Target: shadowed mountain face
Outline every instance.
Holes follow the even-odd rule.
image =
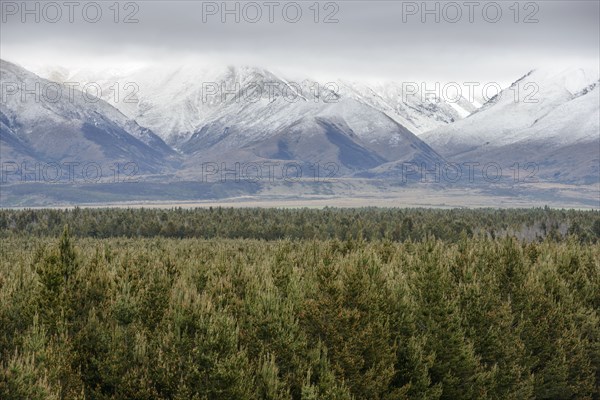
[[[13,162],[19,165],[23,162],[56,163],[74,162],[83,164],[88,163],[96,163],[102,168],[120,164],[135,163],[140,174],[166,172],[177,154],[151,131],[140,126],[104,101],[70,87],[45,80],[16,65],[1,60],[0,71],[3,88],[0,117],[0,154],[3,162]]]
[[[537,171],[529,170],[538,181],[592,184],[599,182],[600,152],[600,91],[598,70],[570,69],[557,72],[539,70],[533,71],[516,82],[467,118],[450,125],[428,132],[420,137],[444,156],[453,160],[485,163],[502,161],[506,165],[517,163],[524,165],[530,163],[536,165]]]
[[[248,161],[257,161],[253,158],[268,160],[278,160],[284,162],[298,162],[308,164],[316,164],[335,163],[339,168],[338,172],[346,174],[356,170],[367,169],[380,164],[386,161],[381,155],[365,146],[346,124],[322,118],[306,117],[278,130],[273,136],[257,142],[252,142],[243,148]],[[239,157],[240,153],[223,152],[221,161],[230,162],[235,162],[235,157]],[[210,157],[210,151],[196,153],[190,159]]]

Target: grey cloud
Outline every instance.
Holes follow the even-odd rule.
[[[597,62],[600,45],[598,1],[560,1],[520,2],[519,7],[519,23],[514,22],[514,9],[509,9],[513,2],[499,2],[504,15],[496,24],[485,21],[481,10],[494,2],[481,2],[475,9],[475,22],[467,20],[465,1],[455,1],[464,14],[457,23],[442,22],[434,23],[432,14],[427,16],[428,22],[422,23],[419,15],[409,15],[403,22],[403,11],[415,5],[420,8],[424,2],[382,1],[338,1],[337,23],[314,23],[313,1],[299,2],[304,15],[298,23],[287,23],[280,11],[286,2],[281,2],[275,14],[275,23],[268,23],[265,2],[257,1],[264,14],[259,23],[233,22],[230,14],[228,23],[221,23],[219,15],[211,15],[203,22],[203,7],[212,6],[211,2],[191,1],[135,1],[140,10],[134,16],[140,23],[113,23],[112,1],[100,2],[104,15],[98,23],[88,23],[76,11],[75,22],[70,23],[65,15],[56,23],[42,23],[21,22],[18,15],[3,15],[0,45],[2,56],[24,64],[33,62],[66,63],[76,60],[92,64],[99,58],[176,60],[189,55],[218,57],[244,60],[321,75],[344,75],[374,78],[466,79],[470,78],[509,81],[530,68],[544,63],[562,63]],[[319,20],[336,9],[323,0],[320,4]],[[133,6],[121,1],[119,20],[134,10]],[[537,8],[538,23],[523,23],[523,19]],[[2,10],[9,10],[8,1],[2,0]],[[439,2],[440,11],[451,2]],[[433,8],[436,2],[427,2],[427,8]],[[249,2],[240,2],[240,8]],[[29,1],[28,8],[36,2]],[[40,8],[49,2],[41,2]]]

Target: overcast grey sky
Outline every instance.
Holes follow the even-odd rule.
[[[0,54],[2,58],[25,65],[58,65],[88,67],[131,65],[170,61],[176,63],[198,58],[206,62],[255,64],[321,78],[467,81],[471,80],[509,82],[534,67],[589,64],[598,65],[600,42],[599,1],[541,1],[533,2],[497,1],[416,2],[404,1],[321,1],[316,8],[313,0],[293,3],[284,1],[232,2],[225,6],[234,13],[222,15],[223,2],[181,1],[122,1],[116,8],[113,1],[78,1],[68,7],[63,0],[53,2],[27,1],[24,9],[23,2],[1,0]],[[424,15],[425,8],[434,12]]]

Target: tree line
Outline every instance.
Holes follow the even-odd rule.
[[[444,210],[367,208],[349,209],[326,208],[322,210],[306,209],[219,208],[195,209],[84,209],[76,208],[67,210],[0,210],[0,236],[22,235],[59,237],[65,225],[69,225],[72,235],[79,237],[106,238],[114,237],[219,238],[238,238],[272,240],[285,239],[352,239],[405,241],[409,240],[418,241],[431,237],[448,242],[456,242],[462,233],[470,237],[512,237],[526,241],[537,241],[546,239],[559,240],[573,235],[581,242],[597,242],[600,238],[600,211],[555,210],[547,208],[513,210],[483,209],[479,210],[457,209]]]

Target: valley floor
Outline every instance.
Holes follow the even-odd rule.
[[[600,185],[574,185],[539,183],[510,185],[506,184],[493,185],[445,186],[434,184],[415,184],[403,186],[391,181],[362,179],[338,179],[328,182],[303,181],[291,183],[254,184],[248,183],[218,183],[178,182],[172,183],[150,182],[78,185],[22,183],[0,185],[0,207],[18,208],[55,207],[104,207],[161,208],[182,207],[186,208],[203,207],[337,207],[381,207],[474,208],[490,207],[499,208],[524,208],[548,205],[554,208],[600,209]]]

